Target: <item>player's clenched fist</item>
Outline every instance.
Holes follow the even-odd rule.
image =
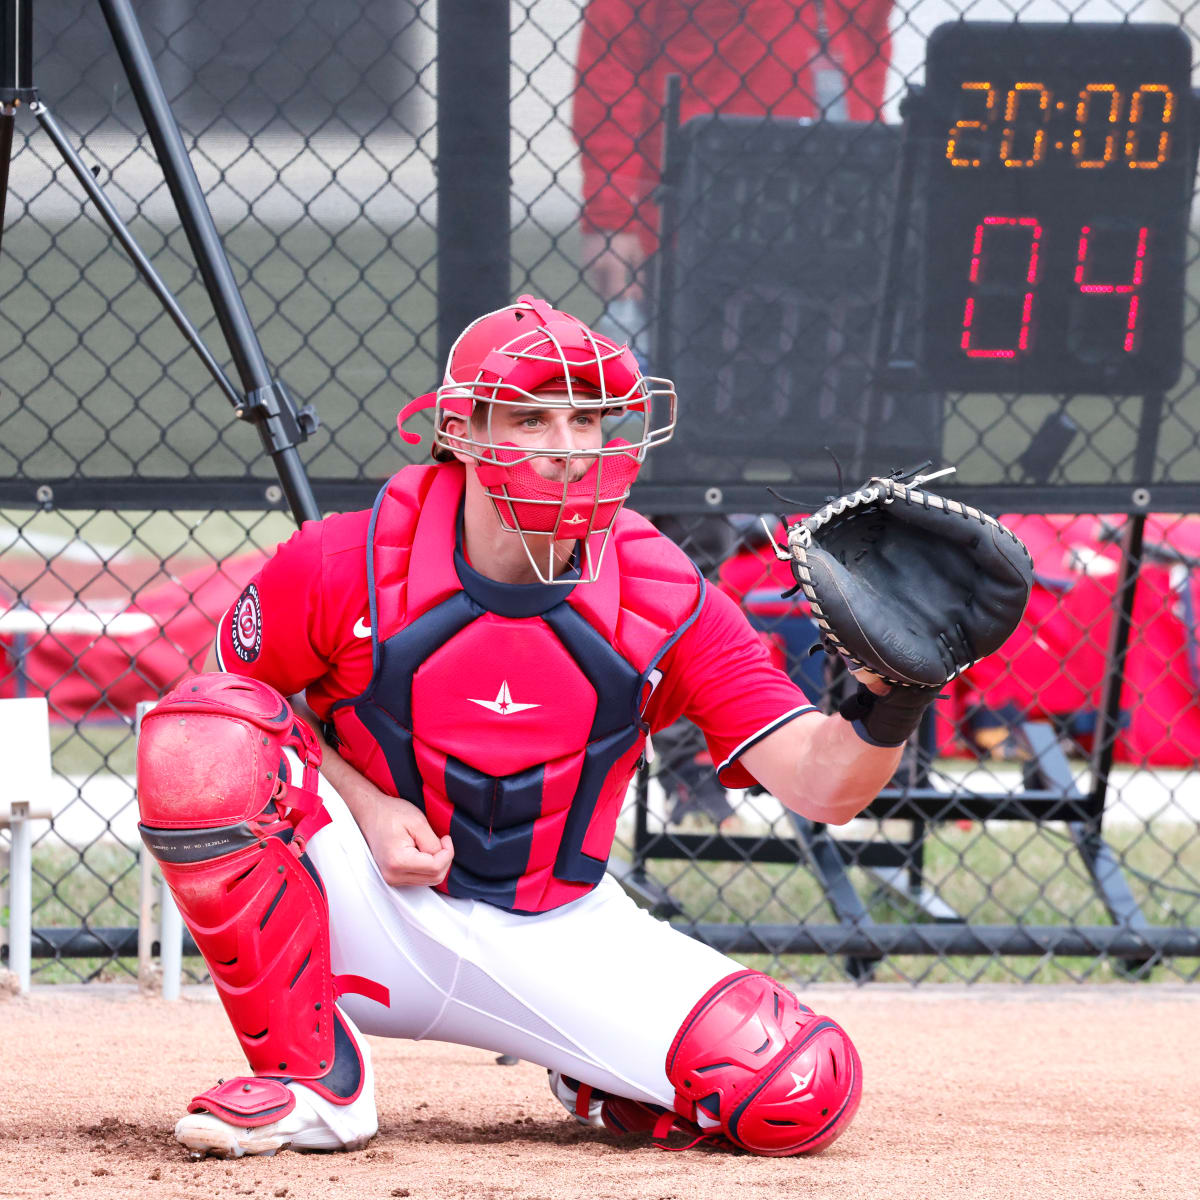
[[[360,828],[385,881],[391,886],[436,886],[446,878],[453,858],[453,846],[449,835],[438,838],[421,810],[409,801],[388,796],[364,779],[361,785],[364,794],[357,796],[353,809]]]

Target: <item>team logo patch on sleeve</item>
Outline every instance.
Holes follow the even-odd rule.
[[[231,639],[234,651],[242,661],[248,663],[258,658],[261,649],[262,629],[261,608],[256,584],[251,583],[245,589],[231,611]]]

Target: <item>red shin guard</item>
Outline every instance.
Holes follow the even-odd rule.
[[[333,1003],[342,991],[364,992],[386,1005],[386,990],[368,981],[331,974],[328,904],[317,872],[304,852],[306,840],[328,821],[316,791],[320,750],[311,732],[274,688],[250,679],[218,673],[185,679],[143,719],[138,751],[138,788],[142,839],[155,858],[214,980],[223,1004],[254,1073],[299,1080],[336,1104],[350,1104],[361,1091],[364,1072],[358,1046]],[[227,1105],[248,1125],[278,1119],[283,1098],[252,1087],[250,1094],[210,1095],[218,1108]],[[304,765],[301,785],[289,782],[284,749],[295,749]]]

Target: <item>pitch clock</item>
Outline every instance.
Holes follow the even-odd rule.
[[[1196,112],[1191,85],[1191,45],[1179,27],[1163,25],[959,22],[942,26],[929,38],[921,129],[926,202],[921,367],[935,387],[976,391],[1140,394],[1170,388],[1181,372],[1186,243],[1194,170]]]

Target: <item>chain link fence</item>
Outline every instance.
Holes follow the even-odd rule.
[[[1014,524],[1033,551],[1038,580],[1026,624],[1005,650],[955,682],[869,814],[837,830],[795,819],[767,795],[721,788],[695,729],[684,723],[662,734],[620,824],[612,870],[653,910],[751,964],[800,980],[1194,978],[1200,917],[1200,643],[1200,524],[1196,235],[1189,233],[1183,378],[1155,397],[997,395],[873,387],[880,357],[905,357],[917,336],[919,289],[901,289],[882,351],[878,331],[895,205],[901,99],[922,76],[928,34],[960,13],[946,3],[824,0],[635,4],[627,0],[531,0],[511,6],[510,41],[475,48],[510,60],[508,243],[511,295],[529,290],[630,342],[649,368],[678,380],[683,418],[676,442],[648,464],[635,499],[744,609],[778,661],[821,704],[842,686],[809,651],[817,635],[758,519],[809,510],[766,491],[819,501],[837,482],[918,462],[931,447]],[[0,270],[0,697],[46,695],[52,717],[54,819],[35,828],[34,978],[51,981],[136,975],[137,925],[146,918],[133,780],[135,708],[203,664],[217,620],[292,523],[270,462],[138,275],[26,109],[18,110]],[[438,142],[438,6],[428,0],[335,0],[319,5],[145,0],[137,12],[267,360],[321,422],[301,454],[323,512],[363,507],[408,454],[394,434],[397,409],[436,380],[446,307],[488,308],[468,273],[448,278],[439,237],[439,173],[454,149]],[[96,4],[67,1],[35,8],[35,86],[205,340],[223,361],[221,330]],[[1185,20],[1173,9],[1043,5],[1021,12],[1022,20]],[[910,245],[896,261],[907,279],[920,276]]]

